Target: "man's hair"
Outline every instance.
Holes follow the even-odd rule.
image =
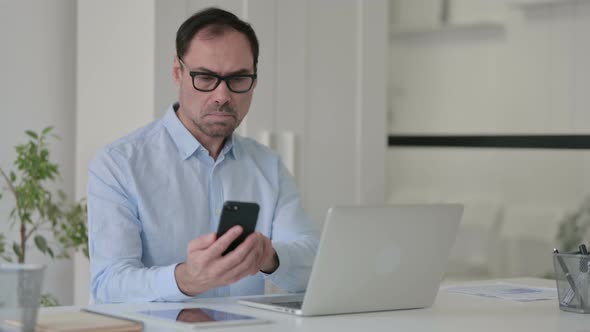
[[[255,33],[250,24],[241,20],[235,15],[227,11],[218,8],[211,7],[202,10],[196,13],[182,23],[177,32],[176,39],[176,47],[177,57],[182,58],[187,52],[191,41],[196,34],[203,29],[207,29],[207,33],[211,36],[217,36],[223,34],[225,29],[232,28],[239,32],[243,33],[249,41],[253,57],[254,65],[254,71],[257,71],[257,66],[259,51],[259,47],[258,40]]]

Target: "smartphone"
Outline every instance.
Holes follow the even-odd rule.
[[[242,234],[235,240],[234,240],[223,254],[225,255],[233,250],[243,242],[247,237],[255,231],[259,210],[259,206],[257,203],[232,201],[226,201],[223,206],[219,223],[217,234],[217,238],[221,237],[224,234],[231,228],[236,225],[242,226],[243,230]]]

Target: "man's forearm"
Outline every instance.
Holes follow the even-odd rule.
[[[92,293],[97,303],[143,302],[154,301],[181,301],[191,298],[180,291],[175,280],[175,268],[177,264],[167,266],[144,268],[146,267],[138,267],[125,264],[118,266],[111,266],[105,271],[93,275],[92,286]]]

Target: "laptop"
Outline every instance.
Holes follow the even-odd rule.
[[[304,294],[259,296],[245,298],[237,301],[244,305],[303,316],[311,316],[431,307],[435,299],[446,268],[448,257],[454,242],[463,211],[462,204],[429,204],[425,205],[398,205],[371,207],[333,207],[328,211],[312,271]]]

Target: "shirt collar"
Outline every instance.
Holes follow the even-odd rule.
[[[176,114],[179,104],[177,103],[173,103],[166,112],[163,118],[163,123],[174,142],[182,158],[185,160],[187,159],[200,149],[207,151],[182,123]],[[226,141],[220,155],[229,156],[237,160],[236,141],[234,138],[235,134],[232,134]]]
[[[224,146],[220,154],[233,159],[237,159],[237,152],[235,134],[232,133],[232,135],[226,139]]]

